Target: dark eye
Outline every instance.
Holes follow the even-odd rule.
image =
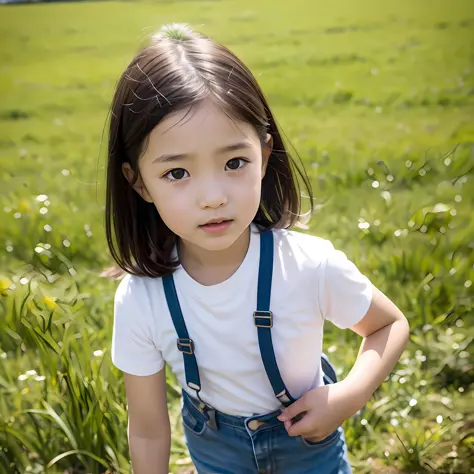
[[[165,177],[170,180],[174,181],[183,179],[188,174],[186,170],[182,168],[175,168],[167,173],[164,177]]]
[[[237,170],[244,166],[246,162],[244,159],[240,158],[233,158],[226,163],[226,167],[231,170]]]

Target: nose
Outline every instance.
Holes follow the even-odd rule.
[[[224,187],[222,182],[214,181],[210,182],[208,181],[205,183],[203,183],[200,194],[199,204],[202,209],[216,209],[220,207],[225,206],[228,202],[228,195]]]

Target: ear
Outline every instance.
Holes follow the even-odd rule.
[[[267,134],[265,143],[262,148],[262,180],[265,175],[269,159],[273,149],[273,137],[269,134]]]
[[[136,182],[132,186],[135,191],[148,203],[152,203],[153,201],[146,188],[140,175],[138,175]],[[131,168],[130,163],[127,162],[122,165],[122,171],[125,177],[129,183],[132,183],[135,177],[133,170]]]

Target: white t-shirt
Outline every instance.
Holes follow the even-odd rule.
[[[364,317],[371,303],[372,287],[368,279],[339,251],[327,240],[293,231],[275,230],[274,235],[274,266],[270,309],[273,313],[272,336],[277,363],[284,383],[292,396],[298,398],[307,391],[323,384],[320,362],[324,320],[328,320],[341,328],[350,328]],[[260,235],[252,228],[249,248],[242,264],[230,278],[216,285],[204,286],[192,279],[181,266],[174,273],[176,289],[189,335],[194,342],[202,389],[200,395],[204,401],[218,410],[233,415],[245,416],[267,413],[278,409],[281,405],[275,397],[260,356],[257,333],[253,317],[256,306],[260,243]],[[121,281],[116,293],[112,349],[112,361],[121,371],[140,376],[151,375],[161,370],[166,362],[171,368],[183,389],[195,397],[195,392],[186,385],[182,353],[177,350],[177,337],[167,305],[161,278],[151,278],[128,275]]]

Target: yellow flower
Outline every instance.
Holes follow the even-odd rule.
[[[12,284],[12,281],[7,278],[4,278],[0,279],[0,295],[6,296],[7,294],[7,290],[9,290]]]
[[[42,302],[46,305],[47,308],[53,310],[55,309],[57,305],[54,298],[46,296],[42,298]]]
[[[21,200],[18,206],[18,211],[23,214],[28,212],[31,208],[31,206],[29,202],[24,200]]]

